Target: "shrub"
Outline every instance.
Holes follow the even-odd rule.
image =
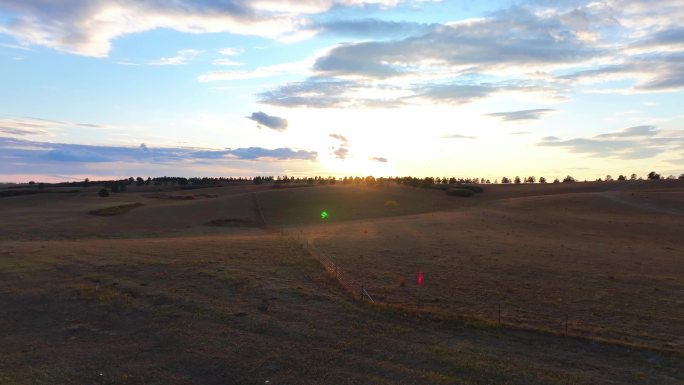
[[[394,208],[399,206],[399,203],[395,200],[386,200],[384,204],[385,207]]]
[[[474,195],[474,193],[472,190],[464,188],[450,188],[450,189],[446,191],[447,195],[456,196],[466,197],[470,197]]]
[[[108,190],[104,188],[100,190],[99,189],[98,195],[101,197],[108,197],[110,195]]]
[[[475,193],[481,193],[483,192],[483,188],[479,186],[475,185],[462,185],[458,188],[466,189],[471,191]]]

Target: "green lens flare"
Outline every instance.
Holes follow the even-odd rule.
[[[321,219],[326,219],[328,218],[328,214],[327,211],[322,211],[320,215],[321,215]]]

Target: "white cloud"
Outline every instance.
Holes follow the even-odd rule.
[[[241,54],[245,51],[241,48],[235,48],[228,47],[220,49],[218,51],[221,55],[230,56],[236,56]]]
[[[166,28],[188,33],[215,33],[220,32],[276,38],[294,34],[305,23],[307,14],[324,12],[336,5],[346,6],[372,4],[391,6],[396,5],[397,0],[318,0],[276,1],[272,0],[232,1],[207,1],[199,2],[187,0],[168,1],[106,0],[77,0],[65,1],[43,0],[4,0],[0,6],[7,16],[6,21],[0,25],[0,33],[13,36],[23,44],[34,44],[85,56],[106,57],[110,53],[112,40],[121,36],[162,28]]]
[[[245,64],[240,62],[239,62],[228,59],[216,59],[212,61],[212,64],[218,66],[242,66]]]
[[[201,53],[201,51],[192,49],[185,49],[183,50],[179,50],[175,56],[171,57],[166,57],[155,60],[150,62],[151,65],[182,65],[187,64]]]
[[[253,70],[232,70],[212,71],[198,76],[199,82],[226,81],[265,78],[289,74],[306,74],[313,63],[313,58],[308,58],[302,61],[283,63],[273,65],[258,67]]]

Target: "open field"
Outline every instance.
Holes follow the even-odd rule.
[[[500,313],[502,322],[510,325],[564,333],[566,315],[570,334],[638,346],[684,352],[684,216],[634,208],[592,192],[485,200],[481,205],[461,210],[390,218],[334,223],[297,229],[364,285],[380,300],[393,306],[437,313],[446,316],[463,316],[498,322]],[[684,189],[678,188],[668,192],[637,192],[636,204],[645,199],[659,202],[660,195],[668,194],[661,207],[679,207],[684,201]],[[424,271],[425,285],[417,287],[416,278],[418,271]]]
[[[665,181],[630,185],[590,184],[535,186],[485,186],[485,192],[473,198],[448,197],[442,191],[397,187],[377,188],[329,186],[295,189],[271,189],[267,186],[239,186],[201,189],[210,199],[161,199],[142,187],[99,199],[94,188],[71,194],[41,194],[0,198],[3,220],[0,231],[0,384],[92,383],[97,384],[324,384],[678,384],[684,383],[684,216],[680,215],[684,183]],[[296,241],[273,230],[280,229],[312,241],[367,287],[380,304],[375,306],[353,300]],[[145,205],[115,216],[90,216],[89,211],[133,203]],[[254,203],[255,194],[269,228],[261,229]],[[500,303],[504,326],[474,320],[495,321]],[[419,288],[414,281],[417,271],[425,272],[425,284]],[[562,335],[566,313],[571,336]],[[320,210],[331,212],[327,221],[320,220]],[[167,191],[169,197],[188,193]]]

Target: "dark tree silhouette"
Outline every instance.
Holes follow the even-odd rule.
[[[571,183],[576,182],[576,179],[573,177],[569,175],[563,179],[563,183]]]
[[[539,183],[545,184],[546,182],[546,178],[544,177],[540,177],[539,179]]]
[[[654,171],[650,171],[647,176],[649,180],[657,180],[661,179],[661,176]]]
[[[516,176],[514,180],[515,185],[516,184],[520,184],[521,182],[521,180],[519,176]]]
[[[619,175],[618,180],[619,181],[624,181],[626,180],[626,176],[622,175]]]

